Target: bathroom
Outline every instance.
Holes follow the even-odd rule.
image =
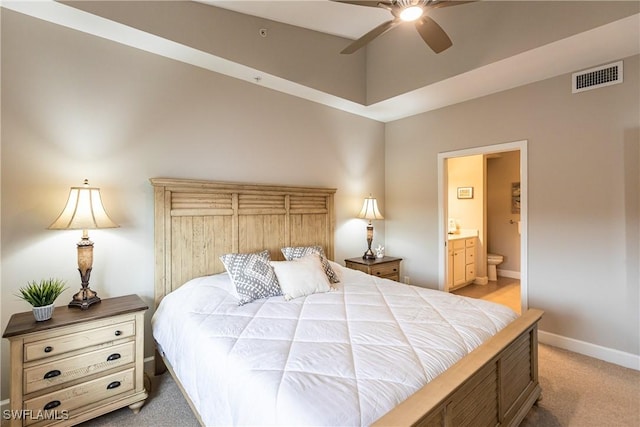
[[[453,253],[453,240],[475,236],[473,254],[469,254],[470,239],[467,239],[467,263],[472,255],[475,259],[475,272],[471,276],[467,273],[466,282],[454,281],[449,277],[447,281],[449,290],[459,294],[490,299],[505,299],[508,292],[511,301],[507,305],[520,307],[521,244],[520,239],[520,150],[456,157],[447,159],[447,201],[449,254]],[[454,275],[452,264],[454,259],[450,255],[449,276]],[[467,264],[468,270],[473,268]]]

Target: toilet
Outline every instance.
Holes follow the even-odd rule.
[[[497,270],[496,266],[503,262],[503,256],[498,254],[487,254],[488,274],[488,281],[497,281]]]

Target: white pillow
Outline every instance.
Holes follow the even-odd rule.
[[[315,245],[316,246],[289,247],[281,248],[281,251],[287,261],[291,261],[298,258],[314,253],[319,254],[323,268],[328,278],[331,283],[338,283],[339,280],[330,265],[328,259],[327,259],[321,246]]]
[[[311,254],[289,261],[271,261],[283,294],[286,300],[290,300],[296,298],[320,292],[328,292],[331,288],[321,261],[321,256],[318,254]]]

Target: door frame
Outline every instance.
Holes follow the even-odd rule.
[[[493,154],[502,152],[519,150],[520,156],[520,217],[521,225],[520,244],[521,268],[520,272],[521,300],[521,309],[523,313],[528,307],[528,258],[527,254],[528,242],[528,178],[527,167],[528,163],[527,146],[527,139],[506,143],[438,153],[438,216],[439,222],[438,237],[440,241],[438,253],[439,267],[439,289],[445,292],[448,268],[448,209],[448,179],[447,160],[451,158],[479,155]]]

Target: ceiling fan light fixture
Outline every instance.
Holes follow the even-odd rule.
[[[364,0],[332,0],[332,1],[360,6],[376,7],[384,9],[392,15],[392,19],[382,23],[351,43],[339,53],[344,54],[352,54],[391,29],[404,23],[413,21],[415,28],[423,40],[431,49],[434,53],[438,54],[452,46],[452,42],[447,34],[430,15],[429,11],[433,9],[460,5],[474,2],[479,0],[458,0],[454,1],[438,0]]]
[[[403,9],[400,13],[400,19],[406,22],[414,21],[418,19],[423,15],[424,11],[422,7],[413,5],[415,6],[410,6]]]

